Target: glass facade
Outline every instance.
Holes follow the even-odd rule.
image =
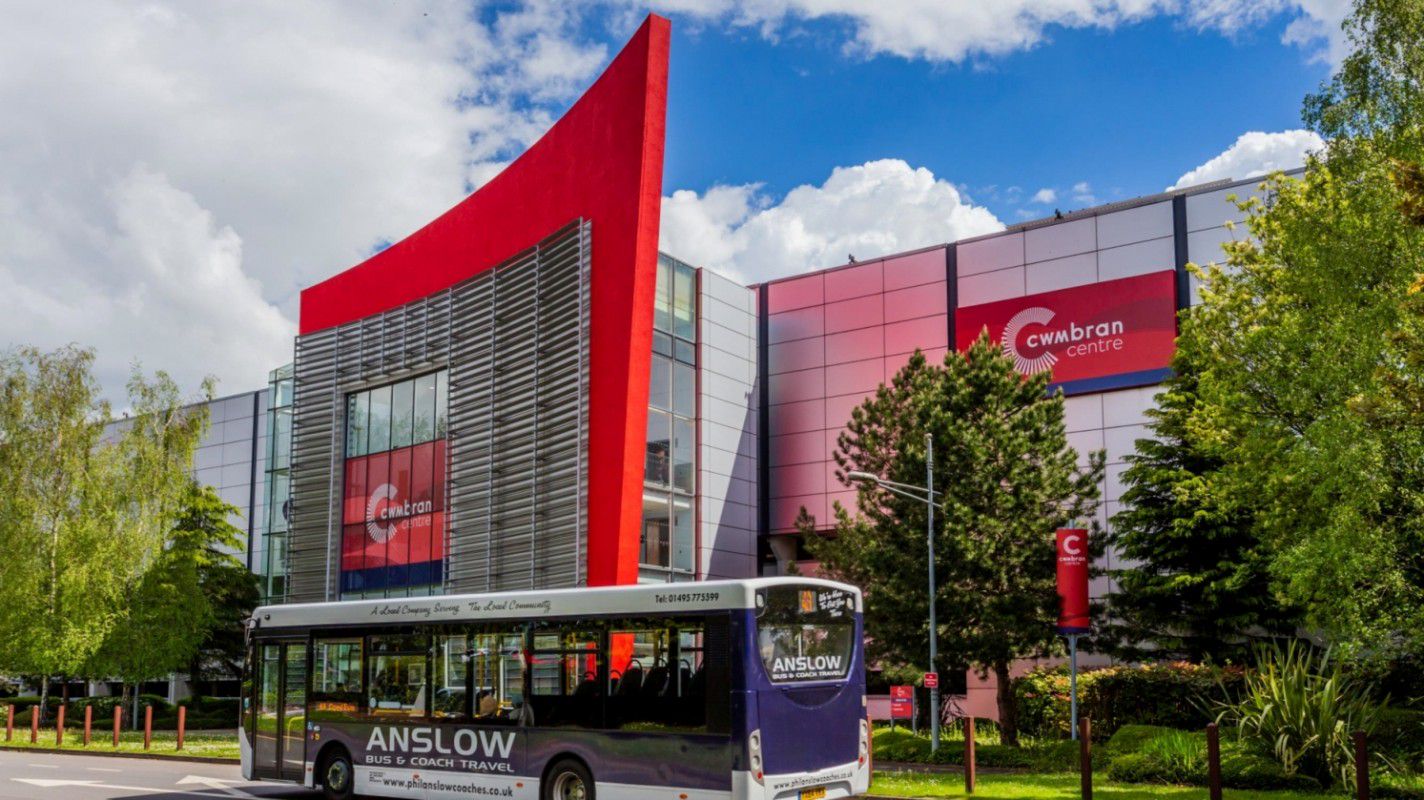
[[[660,581],[692,579],[694,571],[695,527],[697,379],[696,364],[697,277],[692,267],[660,253],[658,265],[646,449],[640,557],[640,579]]]
[[[267,414],[267,442],[266,467],[264,479],[266,503],[260,524],[261,542],[255,550],[252,567],[258,576],[263,603],[280,603],[286,600],[288,567],[287,558],[290,521],[290,470],[292,435],[293,365],[289,364],[269,372],[269,406]]]
[[[399,597],[439,593],[443,578],[445,547],[445,497],[448,372],[440,371],[347,395],[341,578],[341,591],[344,598]]]

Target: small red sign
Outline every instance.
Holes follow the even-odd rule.
[[[1060,634],[1081,634],[1090,632],[1088,530],[1079,528],[1063,528],[1056,531],[1057,565],[1056,569],[1057,587],[1060,603],[1060,612],[1057,629]]]
[[[927,688],[938,688],[939,684],[939,677],[937,673],[931,672],[923,674],[923,685]]]
[[[966,351],[984,329],[1025,375],[1051,369],[1053,382],[1059,383],[1168,368],[1175,347],[1176,327],[1175,271],[1164,271],[961,308],[956,315],[956,347]]]
[[[913,719],[914,713],[913,686],[891,686],[891,719]]]

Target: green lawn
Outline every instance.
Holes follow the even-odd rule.
[[[1081,795],[1078,774],[1034,774],[1016,775],[996,774],[979,776],[974,797],[1025,800],[1077,800]],[[943,798],[965,798],[963,777],[960,773],[922,774],[899,772],[876,772],[868,796]],[[1094,780],[1094,797],[1104,800],[1144,800],[1148,798],[1172,798],[1176,800],[1205,800],[1208,796],[1206,788],[1136,784],[1120,784]],[[1324,800],[1329,795],[1283,791],[1252,791],[1229,789],[1224,794],[1232,800]]]
[[[176,751],[176,733],[172,731],[154,731],[149,755],[174,755],[225,758],[236,760],[240,757],[236,731],[216,732],[199,731],[186,733],[183,751]],[[143,732],[125,731],[120,734],[120,745],[116,749],[112,743],[112,727],[94,728],[92,744],[87,748],[82,747],[82,730],[71,730],[67,724],[62,749],[98,753],[111,753],[116,752],[143,753]],[[3,741],[3,725],[0,725],[0,748],[12,748],[27,749],[32,747],[54,749],[55,737],[53,728],[41,731],[36,745],[29,744],[29,728],[20,729],[17,725],[12,741]]]

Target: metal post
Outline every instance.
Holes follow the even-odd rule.
[[[1078,736],[1078,703],[1077,680],[1078,671],[1077,666],[1077,642],[1078,636],[1071,633],[1068,637],[1070,648],[1070,706],[1072,739],[1076,740]]]
[[[927,490],[926,500],[927,506],[928,583],[929,599],[929,629],[930,673],[937,673],[937,633],[934,536],[934,505],[933,439],[932,434],[926,434]],[[937,752],[940,738],[940,713],[941,709],[939,684],[937,680],[930,690],[931,720],[931,752]]]

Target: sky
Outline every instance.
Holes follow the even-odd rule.
[[[1343,58],[1345,0],[571,0],[389,2],[324,0],[193,3],[182,0],[16,0],[0,16],[0,276],[9,290],[0,335],[8,346],[77,343],[96,348],[98,378],[119,407],[130,370],[166,370],[192,391],[210,374],[222,395],[261,387],[268,370],[290,360],[300,291],[402,238],[482,184],[541,134],[597,75],[650,10],[674,21],[661,246],[681,258],[749,282],[977,235],[1028,219],[1186,185],[1298,166],[1322,142],[1300,126],[1300,103]]]

